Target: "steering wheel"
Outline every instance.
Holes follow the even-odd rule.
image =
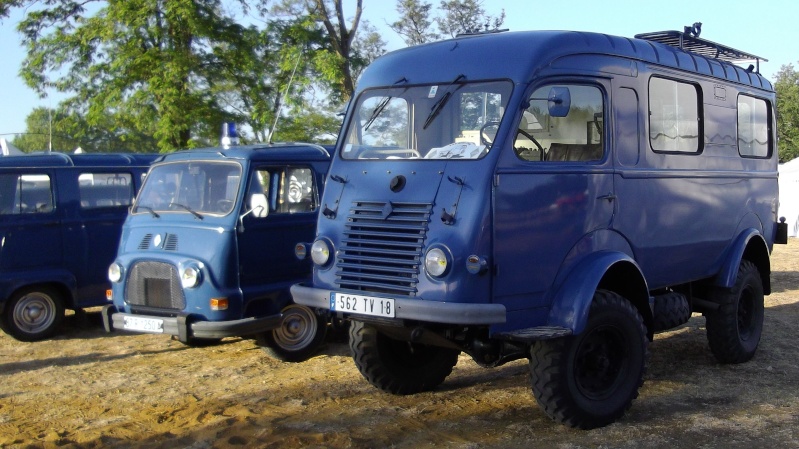
[[[481,144],[486,146],[486,147],[490,146],[493,142],[493,138],[497,134],[495,132],[493,137],[488,136],[488,134],[484,131],[490,126],[496,126],[498,130],[500,122],[498,121],[488,121],[481,127],[479,132],[480,140]]]
[[[521,134],[527,138],[536,145],[540,153],[540,159],[538,160],[543,160],[544,154],[544,149],[540,143],[529,133],[526,131],[522,129],[517,129],[517,135]],[[517,150],[517,155],[521,153],[522,152]]]

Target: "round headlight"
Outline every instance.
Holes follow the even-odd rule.
[[[184,268],[181,273],[181,283],[184,288],[191,288],[196,286],[199,282],[199,278],[200,272],[196,267],[190,266]]]
[[[329,261],[330,257],[330,247],[325,240],[320,239],[315,241],[311,247],[311,257],[314,263],[320,266],[324,266]]]
[[[445,252],[440,248],[432,248],[425,254],[425,267],[427,271],[431,276],[438,277],[444,275],[447,271],[449,263]]]
[[[111,282],[115,282],[115,283],[120,281],[122,277],[122,266],[115,262],[109,266],[108,271],[108,278]]]

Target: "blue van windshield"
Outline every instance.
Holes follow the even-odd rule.
[[[181,161],[156,165],[152,167],[145,180],[133,209],[132,213],[152,213],[169,212],[192,213],[200,217],[206,214],[217,215],[227,215],[234,209],[240,184],[242,168],[238,163],[205,161]]]
[[[490,149],[512,91],[512,83],[508,81],[476,82],[460,82],[461,76],[455,82],[438,85],[404,86],[363,91],[357,100],[343,142],[342,155],[343,159],[476,159],[485,155]]]

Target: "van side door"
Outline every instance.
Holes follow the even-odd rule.
[[[493,284],[494,301],[506,305],[511,319],[529,320],[526,314],[512,312],[546,307],[548,302],[547,292],[569,256],[579,255],[582,247],[590,252],[590,235],[595,231],[609,228],[614,213],[613,166],[609,153],[605,119],[607,107],[605,86],[588,80],[584,83],[549,84],[536,88],[529,96],[529,104],[518,121],[511,148],[505,145],[497,166],[494,194],[494,258],[496,265],[496,277]],[[568,111],[557,110],[557,104],[547,99],[554,93],[570,94]],[[526,325],[542,324],[527,321]]]
[[[250,171],[246,195],[244,199],[245,215],[242,219],[238,231],[239,274],[241,287],[246,297],[249,292],[256,295],[287,287],[298,280],[310,276],[311,265],[308,260],[299,261],[294,254],[294,247],[297,242],[313,241],[319,201],[318,187],[316,183],[317,176],[309,165],[280,165],[258,166]]]
[[[58,193],[55,188],[57,180],[55,172],[32,169],[26,169],[0,173],[0,247],[0,271],[5,275],[18,277],[36,276],[36,272],[48,270],[59,270],[62,266],[62,234],[61,221],[64,207],[57,206]]]

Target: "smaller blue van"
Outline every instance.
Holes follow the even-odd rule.
[[[103,313],[106,329],[173,335],[184,344],[203,345],[231,336],[255,336],[268,353],[282,360],[299,361],[313,354],[324,339],[328,323],[326,309],[320,316],[316,310],[292,303],[288,288],[297,281],[310,279],[311,262],[297,260],[294,255],[294,242],[311,240],[314,236],[319,200],[330,159],[327,148],[309,144],[272,144],[255,146],[220,147],[183,151],[167,155],[152,166],[123,229],[117,259],[109,268],[113,301]]]
[[[132,154],[81,154],[42,153],[0,157],[0,329],[20,341],[36,341],[50,337],[57,331],[67,309],[78,310],[107,303],[106,292],[109,286],[106,274],[107,265],[113,261],[123,222],[149,165],[158,155]]]

